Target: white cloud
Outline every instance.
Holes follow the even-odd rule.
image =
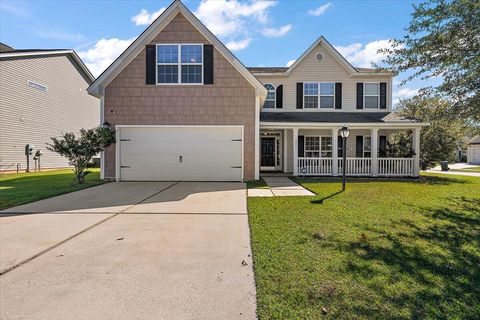
[[[287,24],[289,25],[285,25],[279,28],[266,28],[262,30],[263,35],[267,36],[268,37],[281,37],[288,33],[291,30],[292,26],[291,24]]]
[[[295,63],[296,59],[292,59],[294,60],[289,60],[286,64],[287,67],[289,67]]]
[[[384,57],[384,54],[378,53],[378,50],[384,48],[391,48],[390,40],[379,40],[368,43],[364,46],[360,43],[354,43],[347,46],[334,46],[352,65],[359,67],[371,67],[372,63],[377,63],[381,62]]]
[[[64,41],[71,42],[82,42],[86,40],[85,36],[79,33],[73,33],[52,28],[40,28],[35,30],[35,32],[39,37]]]
[[[226,44],[226,46],[229,50],[236,51],[238,51],[247,48],[250,44],[252,40],[251,38],[247,38],[242,40],[236,41],[231,41]]]
[[[324,14],[331,5],[331,3],[327,3],[315,9],[312,9],[308,10],[308,14],[315,16],[320,16]]]
[[[132,17],[131,21],[135,23],[136,26],[145,25],[149,25],[167,8],[163,7],[157,11],[150,13],[145,9],[143,9],[136,15]]]
[[[397,90],[394,89],[392,94],[393,104],[394,105],[398,104],[398,103],[401,99],[405,99],[410,98],[418,94],[419,90],[419,89],[403,87]]]
[[[94,76],[98,76],[136,39],[134,38],[124,40],[116,38],[105,39],[105,38],[96,42],[96,44],[91,48],[85,51],[79,51],[78,53],[87,66]]]
[[[276,1],[269,1],[261,0],[248,3],[241,3],[236,0],[227,1],[225,0],[202,0],[195,13],[198,18],[216,35],[221,37],[236,34],[240,32],[245,32],[246,25],[250,25],[250,22],[264,24],[269,20],[268,13],[268,9],[276,4]]]

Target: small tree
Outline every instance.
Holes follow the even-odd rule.
[[[84,183],[86,174],[89,173],[86,170],[88,165],[94,156],[105,149],[106,147],[115,142],[115,136],[114,131],[106,127],[97,127],[97,128],[85,130],[86,129],[81,129],[78,138],[73,132],[66,133],[60,138],[51,137],[53,143],[47,145],[47,149],[55,152],[63,156],[68,159],[70,165],[74,166],[73,170],[79,184]]]

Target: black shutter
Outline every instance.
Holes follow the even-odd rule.
[[[279,85],[276,90],[276,109],[283,108],[283,85]]]
[[[340,136],[338,136],[338,157],[343,157],[343,150],[344,152],[343,145],[343,138]]]
[[[356,157],[363,157],[363,136],[356,136]]]
[[[356,108],[358,109],[362,109],[364,108],[363,103],[363,83],[357,83],[357,99]]]
[[[147,45],[146,48],[146,84],[148,85],[152,85],[156,84],[156,45]]]
[[[387,93],[387,85],[385,82],[381,82],[380,85],[380,109],[386,109],[387,105],[386,99]]]
[[[298,136],[298,157],[304,157],[304,136]]]
[[[335,109],[342,109],[342,83],[335,83]]]
[[[297,109],[303,109],[303,84],[302,82],[298,82],[296,85],[296,106]]]
[[[383,135],[380,135],[379,138],[379,156],[382,157],[386,157],[387,143],[387,137]]]
[[[204,79],[203,83],[206,84],[213,84],[214,82],[214,68],[213,45],[207,44],[206,43],[203,47],[204,69]]]

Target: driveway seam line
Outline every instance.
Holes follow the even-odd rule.
[[[147,197],[132,205],[90,226],[61,241],[22,261],[6,269],[0,271],[0,276],[1,276],[25,264],[46,253],[69,241],[82,234],[107,221],[119,215],[125,211],[158,194],[180,183],[180,180],[174,183]]]

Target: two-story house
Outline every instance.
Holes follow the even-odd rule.
[[[342,153],[346,151],[346,167],[348,175],[367,176],[418,176],[420,131],[424,124],[392,115],[392,74],[363,68],[354,68],[322,36],[289,68],[246,68],[180,1],[175,0],[90,87],[89,93],[101,99],[102,121],[116,129],[118,142],[106,150],[102,157],[102,177],[119,181],[136,180],[173,180],[234,181],[258,179],[261,171],[277,171],[299,175],[339,175],[342,171]],[[385,152],[389,137],[395,130],[412,130],[415,156],[407,158],[387,158]],[[338,134],[341,127],[349,127],[350,133],[344,148]]]

